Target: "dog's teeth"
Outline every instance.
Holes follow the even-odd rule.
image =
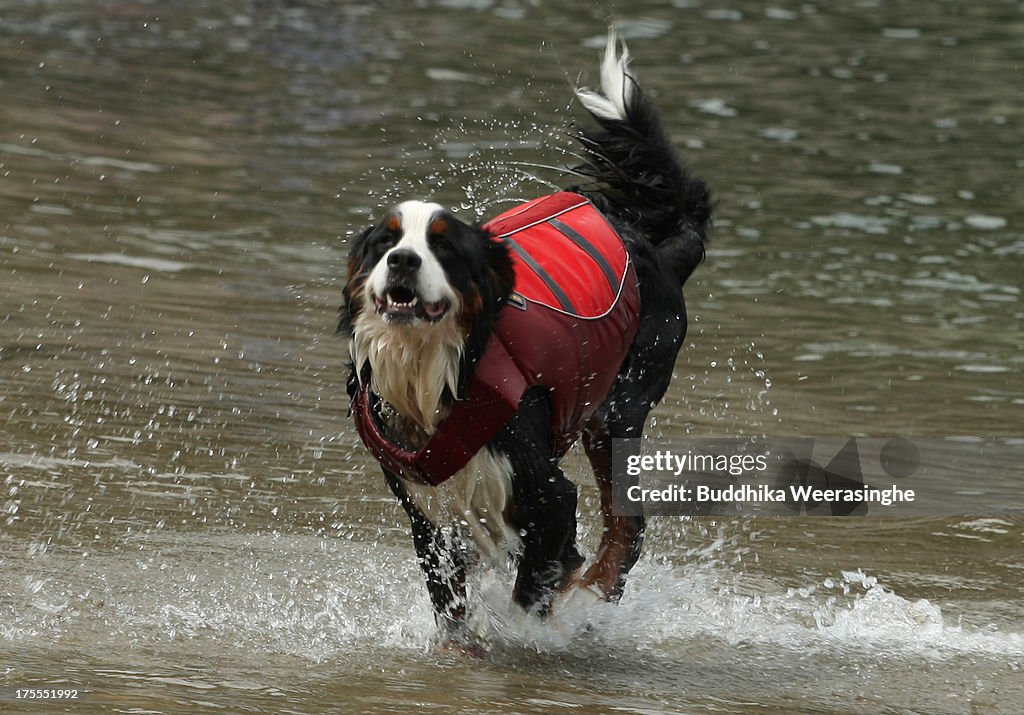
[[[409,301],[398,301],[389,295],[387,298],[387,305],[390,307],[394,307],[402,309],[410,309],[415,307],[419,302],[418,297],[414,297]]]

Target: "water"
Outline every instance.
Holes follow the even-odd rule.
[[[482,659],[437,654],[432,619],[401,515],[346,419],[342,342],[333,334],[347,237],[398,196],[433,197],[476,218],[570,180],[547,167],[568,163],[569,86],[583,69],[592,72],[610,8],[585,2],[549,4],[482,0],[383,4],[12,2],[0,9],[0,475],[0,687],[76,685],[91,691],[80,704],[43,707],[68,712],[363,711],[794,713],[1018,713],[1024,700],[1024,517],[980,515],[902,520],[657,519],[622,605],[570,612],[545,627],[516,615],[500,573],[479,583],[479,628],[491,647]],[[1020,3],[780,4],[649,1],[617,10],[641,76],[692,164],[715,188],[720,206],[709,259],[688,286],[691,336],[650,434],[677,445],[688,435],[1022,436],[1024,313],[1021,300],[1022,210]],[[583,540],[594,544],[596,496],[575,453],[566,467],[582,483]],[[40,711],[5,699],[0,709]]]

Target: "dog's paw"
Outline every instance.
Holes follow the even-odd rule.
[[[561,591],[555,598],[552,604],[551,613],[557,613],[575,610],[584,610],[598,603],[605,603],[607,599],[594,584],[584,585],[577,583]]]

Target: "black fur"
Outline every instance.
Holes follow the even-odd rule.
[[[663,128],[657,108],[645,98],[642,89],[632,76],[628,76],[632,91],[625,121],[592,116],[599,129],[586,129],[576,126],[570,134],[582,145],[585,162],[573,168],[576,172],[594,179],[594,187],[582,187],[581,191],[620,226],[632,228],[660,249],[661,255],[672,267],[681,285],[705,257],[705,245],[710,228],[713,205],[710,190],[705,182],[690,172]]]
[[[601,493],[606,529],[598,561],[581,579],[598,586],[609,601],[620,597],[627,573],[639,556],[644,530],[644,519],[615,517],[611,513],[611,439],[641,436],[650,410],[660,401],[669,385],[676,358],[686,333],[686,313],[681,287],[704,257],[713,206],[708,186],[688,170],[675,151],[655,109],[634,84],[625,120],[594,117],[596,129],[575,128],[572,134],[582,145],[585,162],[574,170],[592,179],[589,185],[569,188],[589,198],[623,236],[638,278],[641,307],[638,332],[608,396],[588,424],[583,438]],[[547,391],[535,388],[527,392],[516,415],[487,447],[508,455],[514,469],[511,519],[524,541],[513,598],[525,609],[546,614],[557,591],[574,580],[583,561],[576,547],[576,486],[561,473],[552,443]],[[451,235],[431,248],[441,256],[450,281],[460,291],[479,290],[482,300],[469,332],[462,383],[468,381],[488,339],[494,321],[513,285],[507,249],[476,228],[445,214]],[[449,639],[463,639],[466,607],[467,546],[455,535],[430,523],[407,496],[400,478],[386,471],[387,481],[409,515],[416,549],[440,626]],[[359,273],[371,269],[391,241],[386,222],[363,233],[353,242],[349,286],[359,283]],[[350,336],[359,305],[348,286],[339,329]]]
[[[508,247],[502,243],[491,240],[489,234],[477,225],[467,224],[444,211],[437,217],[444,224],[444,232],[430,237],[431,250],[445,264],[449,282],[463,296],[480,295],[480,310],[474,310],[463,357],[463,369],[460,374],[460,397],[489,339],[494,320],[513,288],[514,274]],[[365,308],[356,292],[362,291],[363,281],[369,272],[402,237],[402,229],[392,230],[387,217],[379,223],[364,230],[353,240],[349,256],[349,278],[343,290],[344,302],[339,311],[338,332],[350,339],[353,335],[354,323],[359,311]]]
[[[512,521],[523,535],[523,550],[513,598],[525,609],[546,615],[556,586],[561,583],[584,562],[575,544],[577,491],[575,484],[564,475],[552,455],[549,402],[543,388],[533,388],[526,393],[515,416],[499,433],[488,448],[508,454],[514,469]],[[411,520],[414,542],[438,621],[447,638],[461,639],[466,606],[467,545],[449,531],[438,528],[425,519],[403,490],[401,479],[385,470],[389,486],[399,499]]]

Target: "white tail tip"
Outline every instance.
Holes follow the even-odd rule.
[[[628,116],[628,110],[634,91],[635,80],[628,67],[630,57],[626,44],[622,42],[622,55],[618,55],[619,40],[615,29],[611,28],[608,34],[607,43],[601,63],[599,91],[587,88],[579,88],[574,91],[586,110],[595,116],[602,119],[624,121]]]

